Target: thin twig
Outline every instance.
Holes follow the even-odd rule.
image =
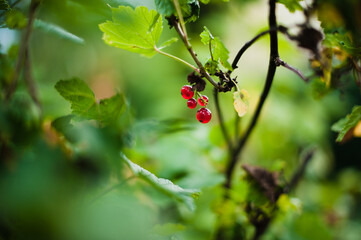
[[[29,13],[28,22],[25,31],[25,33],[21,41],[18,57],[15,67],[15,71],[13,76],[7,93],[5,97],[6,100],[9,100],[13,94],[16,89],[18,83],[18,79],[20,75],[21,69],[24,61],[25,53],[26,50],[28,46],[30,37],[31,36],[32,28],[36,12],[37,9],[40,4],[40,1],[36,0],[32,0],[29,9]]]
[[[313,147],[312,149],[306,152],[303,156],[300,167],[295,171],[288,185],[283,192],[288,193],[295,189],[299,182],[303,176],[305,172],[307,166],[312,158],[314,154],[315,150]]]
[[[106,189],[92,199],[91,202],[93,202],[105,195],[114,190],[121,187],[122,186],[127,182],[135,178],[135,175],[133,175],[116,184]]]
[[[24,69],[24,73],[25,81],[27,87],[30,95],[35,104],[41,109],[41,104],[38,97],[37,89],[35,85],[35,82],[33,78],[32,73],[31,62],[29,52],[29,46],[25,51]]]
[[[247,142],[256,124],[261,112],[263,106],[271,88],[272,84],[275,74],[277,66],[276,64],[276,60],[279,56],[278,49],[278,42],[277,31],[270,31],[270,57],[267,75],[263,91],[254,114],[250,123],[243,136],[239,140],[237,145],[234,150],[226,170],[226,179],[225,188],[231,188],[231,182],[233,173],[239,156],[243,148]],[[277,29],[276,15],[275,11],[276,7],[276,0],[269,0],[269,29]]]
[[[174,27],[178,34],[182,40],[188,51],[198,67],[202,76],[204,76],[215,88],[219,89],[219,87],[218,83],[214,80],[213,79],[204,68],[202,64],[199,60],[190,43],[183,32],[177,20],[175,19],[170,19],[170,21]]]
[[[300,78],[306,82],[309,82],[309,78],[305,77],[300,70],[297,69],[291,66],[279,58],[276,58],[276,63],[278,66],[282,66],[288,69],[297,74]]]
[[[218,91],[215,87],[214,90],[214,95],[216,110],[220,125],[223,136],[227,144],[228,150],[231,155],[233,151],[233,147],[232,144],[231,139],[225,126],[224,120],[222,114],[219,102]]]
[[[249,47],[253,45],[253,43],[257,41],[258,39],[267,34],[274,31],[277,31],[277,28],[271,28],[269,29],[264,31],[258,34],[252,39],[244,44],[242,48],[240,49],[232,63],[232,66],[233,70],[237,68],[238,68],[237,65],[240,59],[244,53]]]

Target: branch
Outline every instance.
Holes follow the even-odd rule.
[[[238,144],[234,150],[231,158],[228,164],[226,171],[226,180],[225,187],[230,189],[232,177],[235,166],[238,160],[238,157],[246,143],[256,124],[261,112],[263,106],[271,88],[277,66],[276,64],[276,60],[279,56],[278,49],[278,42],[277,31],[270,31],[270,58],[269,62],[268,71],[265,83],[264,88],[257,106],[256,110],[248,127],[242,138],[240,138]],[[276,0],[269,0],[269,29],[277,29],[276,15],[275,11],[276,7]]]
[[[287,193],[291,192],[296,187],[303,176],[305,172],[307,166],[314,155],[315,149],[313,148],[307,152],[306,153],[301,161],[301,165],[299,167],[294,173],[288,185],[285,189],[284,192]]]
[[[182,40],[188,51],[195,62],[199,69],[201,74],[217,89],[219,89],[220,88],[217,82],[214,80],[213,79],[204,68],[202,64],[197,57],[197,55],[194,51],[191,45],[186,36],[183,32],[177,20],[173,17],[174,18],[170,18],[169,20],[174,27],[178,34]]]
[[[26,50],[28,47],[29,41],[36,12],[37,9],[40,4],[40,1],[34,0],[32,0],[30,5],[29,12],[28,22],[25,31],[25,33],[21,41],[20,50],[19,48],[18,58],[15,67],[15,71],[11,81],[10,86],[7,93],[5,97],[6,100],[9,100],[13,94],[16,89],[18,82],[18,80],[24,59]]]
[[[25,51],[24,69],[25,81],[27,87],[30,95],[35,104],[41,109],[41,104],[38,97],[37,89],[35,85],[35,82],[32,76],[31,63],[29,53],[29,49],[28,47]]]
[[[282,66],[290,70],[295,73],[303,80],[307,83],[308,81],[309,83],[309,78],[305,77],[300,70],[297,69],[289,65],[285,62],[279,58],[276,58],[276,62],[277,66]]]
[[[251,46],[254,45],[252,44],[258,40],[258,39],[267,34],[274,31],[277,31],[277,28],[271,28],[269,29],[264,31],[255,36],[254,38],[244,44],[242,48],[240,49],[232,63],[232,68],[234,69],[238,68],[237,65],[244,52]]]
[[[215,87],[214,91],[214,95],[216,110],[220,125],[223,136],[227,144],[229,153],[231,154],[233,152],[233,148],[232,144],[231,139],[225,126],[224,120],[222,114],[220,107],[218,95],[218,91]]]

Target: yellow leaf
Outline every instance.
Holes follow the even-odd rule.
[[[243,89],[242,90],[234,92],[233,96],[234,100],[234,107],[240,117],[244,116],[247,113],[249,105],[249,96],[247,91]]]
[[[361,121],[359,121],[357,125],[355,127],[353,131],[354,138],[355,137],[361,137]]]

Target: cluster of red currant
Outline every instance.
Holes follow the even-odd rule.
[[[199,105],[202,106],[197,112],[196,116],[198,121],[202,123],[208,123],[211,119],[211,111],[205,107],[208,103],[208,97],[204,95],[199,95],[198,102]],[[193,99],[194,94],[194,90],[193,92],[191,85],[186,85],[181,88],[181,94],[183,98],[188,100],[187,105],[190,109],[194,109],[197,105],[197,101],[194,97]]]

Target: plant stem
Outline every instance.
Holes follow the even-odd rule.
[[[310,81],[309,80],[309,78],[305,77],[300,70],[297,69],[289,65],[285,62],[279,58],[276,59],[276,63],[278,66],[282,66],[288,69],[297,74],[300,78],[306,82]]]
[[[278,49],[278,42],[277,31],[270,31],[270,57],[267,75],[264,87],[261,96],[254,114],[251,121],[246,130],[244,134],[239,140],[237,145],[234,150],[227,167],[226,172],[226,181],[225,186],[227,189],[231,188],[232,175],[240,154],[243,148],[247,142],[256,124],[261,112],[263,106],[271,88],[277,66],[276,64],[276,60],[279,56]],[[276,14],[275,12],[276,8],[276,0],[269,0],[269,29],[277,29]]]
[[[199,73],[200,73],[199,69],[196,68],[196,67],[182,59],[168,53],[162,51],[156,47],[154,47],[155,51],[156,51],[161,54],[168,57],[173,59],[177,61],[182,63],[191,68]]]
[[[34,79],[33,79],[32,75],[32,71],[29,49],[29,47],[27,47],[27,48],[25,51],[24,70],[25,83],[28,89],[29,93],[31,97],[34,102],[39,108],[41,111],[41,104],[38,97],[38,94]]]
[[[25,31],[25,33],[21,41],[18,57],[15,67],[15,71],[13,76],[8,90],[5,97],[6,100],[9,100],[13,94],[16,89],[18,83],[18,79],[20,75],[21,69],[24,61],[25,53],[25,52],[28,47],[30,36],[31,36],[32,28],[36,12],[37,9],[40,4],[40,2],[36,0],[32,0],[30,5],[29,12],[28,22]]]
[[[174,5],[179,18],[182,30],[184,34],[184,36],[187,40],[188,38],[187,33],[184,20],[180,6],[178,0],[173,0]]]
[[[218,91],[215,87],[214,89],[214,95],[216,110],[220,125],[223,136],[227,144],[228,150],[230,154],[232,156],[233,148],[232,144],[231,139],[225,126],[224,120],[222,114],[219,102]]]
[[[207,79],[214,87],[218,89],[220,88],[217,82],[214,80],[213,79],[204,68],[202,64],[197,57],[197,56],[192,47],[186,36],[183,32],[179,24],[176,20],[177,19],[170,19],[170,21],[174,27],[178,34],[182,40],[188,51],[193,59],[196,63],[199,69],[201,75]]]
[[[264,31],[255,36],[254,38],[244,44],[242,48],[240,49],[232,63],[232,66],[233,70],[237,68],[238,68],[237,65],[244,52],[251,46],[254,45],[252,44],[258,40],[258,39],[267,34],[274,31],[277,31],[277,28],[271,28],[269,29]]]

